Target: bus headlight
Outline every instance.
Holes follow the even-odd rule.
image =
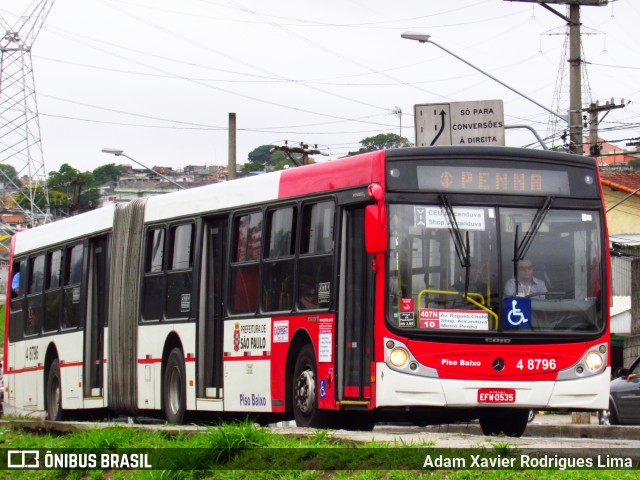
[[[389,356],[389,360],[392,364],[394,366],[399,368],[405,365],[408,360],[409,355],[405,349],[401,348],[395,348],[390,352]]]
[[[590,351],[587,355],[584,362],[586,366],[591,372],[595,372],[601,369],[603,365],[604,361],[601,355],[594,351]]]

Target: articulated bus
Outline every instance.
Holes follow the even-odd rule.
[[[171,423],[181,423],[188,417],[250,416],[259,419],[294,418],[298,426],[372,429],[377,420],[423,423],[478,419],[485,433],[523,434],[529,409],[587,411],[607,409],[610,372],[609,303],[609,266],[604,209],[598,171],[593,159],[568,154],[503,147],[458,147],[395,148],[157,196],[104,208],[15,234],[11,248],[10,277],[20,274],[15,290],[9,286],[4,351],[6,402],[23,411],[44,411],[51,420],[91,413],[164,416]]]

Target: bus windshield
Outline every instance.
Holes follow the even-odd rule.
[[[445,198],[442,204],[391,204],[389,210],[390,241],[388,270],[389,310],[388,320],[395,328],[428,334],[477,333],[484,336],[489,332],[502,335],[544,335],[591,334],[604,331],[605,321],[601,307],[601,273],[599,268],[602,252],[600,216],[597,211],[556,209],[549,199],[541,208],[524,208],[489,206],[448,206]]]

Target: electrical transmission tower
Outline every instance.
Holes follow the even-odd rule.
[[[565,37],[555,85],[554,95],[551,108],[553,111],[560,112],[569,104],[570,86],[568,74],[569,33],[568,26],[552,30],[542,35],[559,35]],[[570,141],[568,135],[568,127],[566,123],[561,122],[557,116],[550,115],[547,126],[547,133],[546,138],[549,139],[553,149],[567,147]],[[592,97],[586,62],[582,62],[581,67],[581,80],[582,96],[583,102],[590,103]],[[580,49],[582,58],[584,58],[584,50],[581,44]],[[600,34],[598,33],[584,33],[583,31],[582,35]]]
[[[48,221],[49,206],[46,182],[46,174],[41,141],[31,49],[55,0],[33,0],[25,12],[12,26],[0,15],[0,53],[0,164],[11,164],[16,170],[19,178],[27,178],[22,188],[22,192],[28,204],[21,207],[24,211],[31,226]],[[17,183],[0,170],[0,181],[19,189]]]

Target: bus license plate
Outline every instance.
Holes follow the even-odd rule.
[[[516,393],[515,389],[488,388],[478,389],[478,403],[515,403],[516,399]]]

